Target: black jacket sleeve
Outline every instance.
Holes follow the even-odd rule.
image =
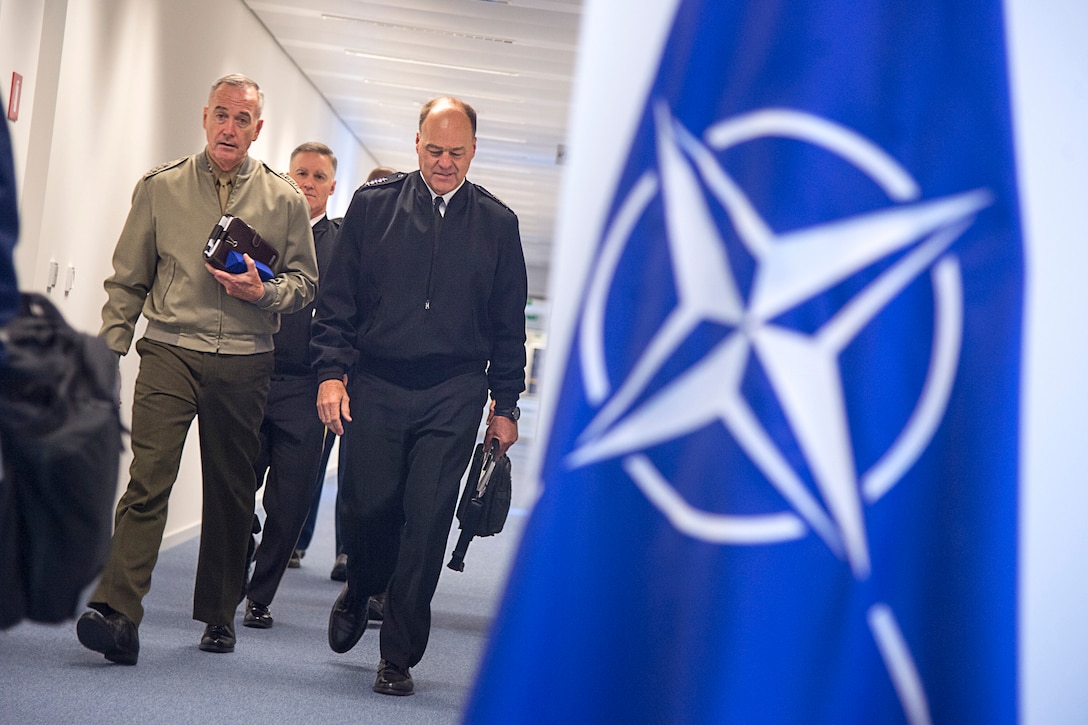
[[[314,317],[311,329],[310,349],[313,371],[321,382],[331,379],[339,379],[353,368],[357,359],[356,344],[356,282],[359,277],[360,243],[365,215],[357,192],[344,218],[334,242],[328,264],[322,270]]]
[[[525,325],[525,307],[527,300],[527,277],[523,250],[516,216],[510,213],[500,226],[500,237],[498,245],[498,258],[489,312],[493,343],[488,370],[488,377],[491,395],[499,409],[509,408],[515,405],[519,396],[525,389],[526,342]]]

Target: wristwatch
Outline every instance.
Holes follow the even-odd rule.
[[[516,423],[520,418],[520,408],[516,405],[511,408],[503,409],[497,409],[494,411],[494,415],[508,418]]]

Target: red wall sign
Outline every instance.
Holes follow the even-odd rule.
[[[7,118],[12,121],[17,121],[19,112],[23,78],[20,74],[13,72],[7,112]]]

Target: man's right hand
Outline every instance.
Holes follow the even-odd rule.
[[[343,421],[351,422],[350,407],[350,398],[347,392],[345,383],[346,375],[344,380],[326,380],[320,384],[317,399],[317,406],[319,418],[326,427],[337,435],[343,435],[344,431]]]

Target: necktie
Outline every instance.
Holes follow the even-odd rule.
[[[217,179],[216,184],[220,203],[221,213],[225,213],[231,190],[231,182],[228,180],[221,180]]]
[[[433,212],[434,220],[434,236],[431,254],[430,265],[428,273],[427,294],[425,305],[425,310],[429,310],[431,305],[431,298],[433,291],[433,275],[436,253],[439,241],[439,237],[440,229],[443,218],[442,210],[445,204],[444,199],[440,196],[436,196],[434,200]]]

